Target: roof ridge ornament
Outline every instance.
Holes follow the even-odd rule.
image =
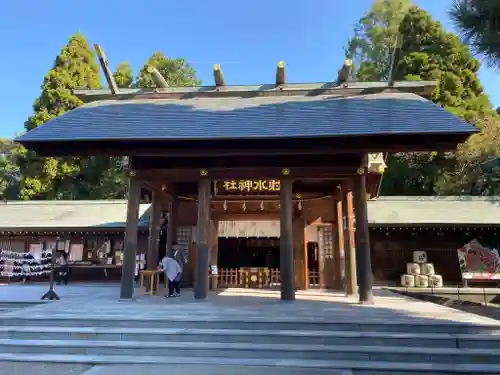
[[[153,65],[148,65],[146,69],[149,74],[150,72],[153,82],[155,83],[156,87],[161,89],[165,89],[169,88],[168,82],[166,80],[161,74],[156,67],[152,66]]]
[[[109,66],[109,63],[104,52],[104,51],[100,45],[94,43],[94,47],[107,82],[109,87],[109,89],[113,95],[119,94],[119,90],[117,85],[114,79],[114,77]]]
[[[283,61],[279,61],[277,65],[276,76],[276,83],[275,81],[276,87],[283,85],[287,83],[286,79],[285,62]]]
[[[214,77],[215,85],[218,89],[218,87],[226,86],[226,83],[223,72],[221,68],[220,64],[214,64],[213,69],[213,75]]]
[[[349,79],[353,63],[351,59],[346,59],[343,64],[343,66],[339,69],[336,81],[338,85],[345,84],[348,80]]]

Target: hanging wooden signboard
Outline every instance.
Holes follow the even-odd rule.
[[[222,181],[214,181],[214,191],[216,195],[241,195],[252,194],[257,195],[262,194],[279,193],[280,189],[280,180],[224,180]]]

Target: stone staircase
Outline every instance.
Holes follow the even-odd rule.
[[[302,321],[281,319],[276,320],[210,317],[210,318],[173,316],[162,319],[132,319],[95,317],[77,318],[68,317],[46,318],[8,315],[0,318],[0,360],[15,361],[52,362],[102,364],[165,364],[219,366],[266,366],[260,369],[273,367],[279,375],[302,370],[304,374],[322,374],[326,371],[343,370],[341,374],[500,374],[500,326],[475,325],[445,322],[436,323],[366,322],[353,323],[306,320]],[[258,367],[255,373],[261,373]]]

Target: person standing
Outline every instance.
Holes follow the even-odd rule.
[[[175,241],[172,245],[173,258],[177,261],[181,269],[181,276],[183,271],[184,266],[187,262],[185,256],[184,258],[182,246],[178,245]]]
[[[69,275],[69,268],[68,263],[67,254],[65,251],[61,251],[59,256],[56,262],[57,264],[57,284],[60,285],[63,281],[64,285],[68,285]]]
[[[165,274],[165,276],[168,280],[168,295],[165,296],[166,298],[171,297],[176,297],[180,296],[180,277],[182,270],[179,264],[173,257],[166,256],[162,259],[161,266]]]

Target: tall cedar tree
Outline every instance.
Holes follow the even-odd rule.
[[[480,67],[479,61],[473,58],[468,47],[462,43],[456,35],[445,31],[439,22],[433,21],[430,14],[416,6],[412,6],[400,24],[399,31],[402,38],[402,45],[397,57],[396,79],[405,80],[437,80],[438,85],[432,96],[432,100],[454,114],[479,125],[492,122],[482,119],[492,114],[491,105],[483,89],[477,74]],[[396,181],[404,182],[409,189],[404,189],[402,193],[433,194],[476,194],[477,168],[481,160],[475,148],[479,147],[473,137],[471,142],[461,145],[458,153],[411,153],[404,155],[392,155],[391,162],[398,158],[401,163],[393,163],[400,168],[388,169],[382,192],[393,193],[401,193],[391,189],[397,186]]]
[[[118,177],[112,172],[118,162],[114,159],[105,157],[77,158],[70,157],[64,158],[39,158],[33,152],[29,152],[23,149],[18,154],[17,161],[19,165],[21,174],[20,187],[20,198],[25,199],[91,199],[123,196],[123,190]],[[56,59],[53,67],[45,77],[42,86],[42,93],[33,105],[34,113],[25,124],[25,129],[28,131],[41,125],[51,119],[79,106],[83,103],[73,94],[73,90],[77,88],[96,89],[101,87],[99,72],[99,67],[87,40],[81,33],[77,33],[69,39],[67,44]]]
[[[94,56],[86,39],[82,34],[78,33],[69,39],[67,45],[63,47],[60,54],[56,59],[53,67],[45,77],[41,87],[42,93],[33,106],[34,113],[25,124],[25,129],[28,131],[41,125],[53,118],[77,107],[83,103],[71,91],[76,88],[100,88],[99,66],[96,64]],[[73,180],[77,177],[80,171],[80,160],[76,158],[39,158],[32,152],[23,151],[19,156],[21,174],[20,189],[20,195],[22,199],[44,199],[73,198],[77,186]]]

